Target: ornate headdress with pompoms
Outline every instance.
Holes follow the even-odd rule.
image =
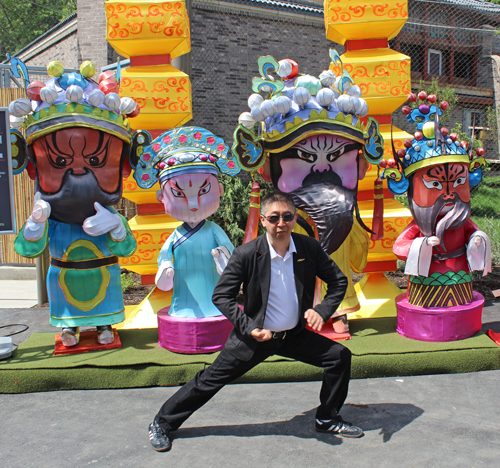
[[[28,84],[27,89],[28,98],[20,98],[10,103],[9,108],[13,139],[13,146],[20,147],[24,145],[24,138],[16,129],[25,128],[27,145],[48,134],[64,128],[81,127],[93,128],[113,135],[130,144],[132,139],[128,119],[137,116],[140,111],[139,107],[131,97],[120,98],[118,94],[119,84],[112,70],[99,74],[99,84],[91,79],[95,73],[95,66],[88,60],[80,65],[80,73],[65,73],[61,62],[50,62],[47,68],[50,79],[46,82],[34,81]],[[13,151],[14,174],[23,170],[27,162],[21,152]],[[20,157],[18,161],[14,153]]]
[[[382,160],[379,164],[384,170],[382,177],[388,179],[388,188],[395,194],[402,194],[408,189],[409,185],[408,177],[421,168],[446,163],[466,163],[469,167],[469,182],[471,187],[478,185],[482,178],[482,166],[486,165],[483,156],[485,152],[482,147],[475,150],[474,156],[473,140],[470,145],[466,141],[458,142],[458,135],[454,133],[450,134],[448,128],[440,126],[439,118],[449,105],[445,100],[436,105],[437,99],[435,95],[427,95],[426,91],[421,91],[418,96],[412,93],[407,98],[412,102],[417,102],[417,98],[422,102],[413,109],[406,105],[401,109],[410,123],[414,123],[416,128],[413,139],[409,139],[404,142],[405,149],[401,149],[394,153],[394,159],[388,161]]]
[[[250,96],[248,102],[251,112],[245,112],[239,116],[239,125],[234,134],[233,154],[238,160],[244,170],[252,172],[261,168],[269,154],[281,152],[302,140],[316,134],[328,134],[337,135],[359,142],[368,161],[376,164],[383,156],[383,140],[379,132],[378,123],[369,117],[366,127],[361,119],[368,114],[368,107],[362,96],[361,90],[353,81],[335,50],[330,50],[331,62],[342,72],[337,76],[330,70],[322,72],[318,78],[311,75],[299,75],[298,66],[292,59],[285,59],[278,62],[271,56],[260,57],[258,61],[261,76],[253,79],[252,88],[255,93]]]

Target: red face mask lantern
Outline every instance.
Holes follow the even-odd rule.
[[[435,205],[440,197],[445,203],[442,211],[449,211],[456,201],[460,200],[465,203],[470,202],[470,191],[467,165],[462,163],[450,163],[448,164],[438,165],[420,169],[416,171],[413,177],[413,202],[422,207],[429,207]]]

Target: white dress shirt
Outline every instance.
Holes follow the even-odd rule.
[[[275,250],[271,244],[267,233],[266,236],[269,245],[271,260],[271,274],[269,295],[263,328],[269,330],[277,332],[292,329],[298,324],[299,318],[299,306],[295,283],[293,264],[293,254],[296,250],[292,237],[290,240],[290,245],[285,257],[281,257]]]

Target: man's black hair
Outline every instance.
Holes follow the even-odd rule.
[[[266,195],[261,202],[261,214],[265,214],[267,211],[269,205],[273,203],[284,203],[290,206],[295,214],[296,208],[293,199],[291,195],[280,191],[276,191]]]

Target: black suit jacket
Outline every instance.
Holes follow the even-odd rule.
[[[226,344],[226,349],[240,359],[247,360],[251,358],[258,343],[250,334],[256,328],[263,328],[270,286],[271,259],[266,235],[261,235],[251,242],[236,248],[215,288],[212,299],[217,308],[235,325]],[[343,299],[347,286],[347,279],[338,267],[324,251],[316,239],[298,234],[292,233],[297,252],[293,254],[293,262],[296,288],[299,305],[300,327],[304,328],[307,324],[303,314],[313,306],[316,276],[327,284],[327,292],[321,303],[313,308],[326,321],[333,315]],[[236,298],[240,290],[243,283],[244,301],[244,311],[239,308]]]

